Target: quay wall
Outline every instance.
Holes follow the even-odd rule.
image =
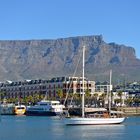
[[[118,112],[119,111],[123,111],[126,115],[127,116],[140,116],[140,107],[117,107]]]
[[[123,111],[124,112],[126,116],[140,116],[140,107],[119,107],[115,108],[112,108],[112,110]],[[69,112],[71,115],[77,115],[75,116],[80,115],[81,115],[81,108],[71,108],[70,107]],[[93,112],[99,110],[97,111],[102,110],[104,109],[102,108],[85,108],[85,112]]]

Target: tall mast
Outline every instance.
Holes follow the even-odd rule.
[[[85,112],[84,107],[84,103],[85,105],[84,100],[84,93],[85,95],[84,90],[84,75],[85,61],[85,46],[83,46],[83,68],[82,81],[82,90],[83,88],[82,93],[82,116],[84,119],[85,115],[84,110]]]
[[[112,85],[112,70],[110,70],[110,78],[109,91],[109,113],[111,110],[111,97]]]

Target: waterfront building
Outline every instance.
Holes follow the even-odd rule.
[[[41,79],[37,80],[33,80],[15,81],[7,81],[3,83],[0,83],[0,90],[2,94],[1,97],[4,98],[19,98],[17,97],[23,98],[28,96],[31,95],[33,96],[35,94],[46,95],[51,98],[55,98],[59,96],[57,94],[59,89],[60,90],[61,90],[64,96],[68,91],[70,95],[71,94],[75,93],[80,94],[82,90],[82,78],[80,77],[56,77],[48,80],[43,80]],[[85,89],[89,91],[91,95],[92,94],[93,94],[95,90],[95,82],[93,81],[87,80],[89,79],[85,78]]]
[[[116,91],[124,91],[130,93],[128,94],[133,94],[137,95],[135,94],[140,95],[140,82],[133,82],[131,83],[127,83],[124,85],[125,84],[116,85],[114,89]]]
[[[104,81],[106,82],[96,82],[95,87],[95,92],[99,93],[103,93],[107,94],[111,89],[112,91],[112,87],[114,87],[108,83],[110,82]]]

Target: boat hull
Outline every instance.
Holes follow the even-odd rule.
[[[64,123],[67,125],[98,125],[113,124],[119,124],[123,122],[124,122],[125,118],[123,117],[121,118],[66,118],[64,119]]]
[[[46,111],[41,111],[43,112],[39,111],[26,111],[26,115],[29,116],[56,116],[58,114],[56,112]]]
[[[63,110],[63,105],[61,105],[59,101],[53,101],[45,100],[41,100],[41,101],[36,104],[37,105],[31,106],[27,106],[26,113],[27,116],[55,116],[61,114],[62,114]]]

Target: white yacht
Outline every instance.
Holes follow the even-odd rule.
[[[109,106],[109,111],[104,113],[105,114],[100,115],[96,114],[93,114],[85,115],[85,109],[84,96],[85,92],[84,87],[84,75],[85,61],[84,63],[85,55],[85,45],[83,48],[83,73],[82,80],[83,78],[82,83],[82,90],[83,88],[82,93],[82,116],[80,117],[65,117],[64,119],[64,123],[67,125],[98,125],[113,124],[118,124],[122,123],[125,119],[124,115],[123,117],[121,113],[120,115],[111,115],[111,111]],[[111,79],[110,81],[110,86],[111,84]],[[115,114],[119,113],[117,112],[115,112]]]
[[[27,106],[26,113],[26,115],[35,116],[54,116],[62,114],[63,112],[64,105],[61,105],[59,101],[41,100],[43,101],[38,102],[36,105],[32,106]]]
[[[105,125],[114,124],[118,124],[122,123],[125,119],[125,117],[123,117],[124,113],[119,111],[111,111],[110,115],[108,112],[102,112],[101,114],[97,113],[90,114],[86,115],[83,117],[70,117],[64,118],[64,123],[67,125]]]

